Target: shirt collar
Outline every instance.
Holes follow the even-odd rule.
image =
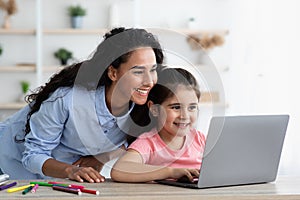
[[[133,102],[131,105],[128,111],[124,115],[116,117],[117,116],[112,115],[108,108],[106,104],[105,97],[105,86],[101,86],[97,89],[96,94],[96,108],[97,114],[99,118],[100,124],[104,124],[109,121],[112,120],[121,120],[127,118],[132,110],[135,104]]]

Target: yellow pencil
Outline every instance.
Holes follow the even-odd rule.
[[[31,185],[27,185],[19,187],[7,189],[7,192],[10,193],[20,191],[25,189],[31,186],[34,186],[34,184],[29,184]]]

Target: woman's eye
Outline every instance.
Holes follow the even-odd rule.
[[[143,74],[145,72],[143,71],[135,71],[132,73],[139,75],[139,74]]]

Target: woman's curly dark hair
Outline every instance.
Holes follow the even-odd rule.
[[[112,83],[107,74],[107,69],[110,65],[117,69],[123,63],[127,62],[127,61],[134,50],[140,47],[152,47],[155,54],[158,67],[163,63],[164,56],[159,42],[152,34],[143,29],[132,28],[128,29],[122,27],[118,28],[115,28],[105,34],[104,39],[98,46],[94,54],[91,59],[80,62],[64,68],[58,73],[53,75],[47,83],[43,86],[38,87],[34,92],[26,97],[26,101],[30,106],[30,110],[27,116],[27,119],[25,127],[25,136],[31,131],[30,126],[30,119],[32,115],[39,110],[42,103],[56,90],[61,87],[72,87],[76,84],[80,84],[86,87],[92,86],[93,89],[102,85],[104,86],[108,86]]]

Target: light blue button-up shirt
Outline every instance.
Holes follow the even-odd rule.
[[[52,158],[70,164],[78,160],[81,156],[94,155],[114,150],[126,142],[126,138],[125,129],[121,128],[126,121],[134,105],[131,105],[128,112],[122,116],[116,117],[111,114],[106,105],[105,98],[105,90],[103,86],[94,91],[89,91],[90,98],[80,95],[80,101],[77,100],[78,96],[74,95],[76,92],[74,88],[58,88],[47,100],[43,102],[38,112],[34,113],[31,117],[30,123],[31,131],[25,138],[25,142],[19,143],[15,142],[15,138],[20,139],[24,139],[24,132],[27,114],[29,110],[28,106],[22,109],[4,122],[0,123],[0,168],[6,173],[10,175],[11,179],[21,179],[50,178],[44,176],[42,172],[42,166],[47,159]]]

